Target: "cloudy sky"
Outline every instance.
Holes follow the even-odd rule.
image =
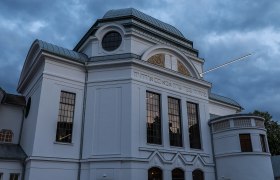
[[[97,19],[102,17],[107,10],[120,8],[133,7],[139,10],[176,27],[184,34],[186,38],[194,42],[194,47],[199,50],[201,58],[205,59],[205,70],[246,54],[254,52],[254,55],[242,61],[209,73],[204,77],[213,84],[213,92],[235,99],[245,108],[245,112],[256,110],[267,111],[273,115],[273,119],[280,121],[280,22],[280,2],[276,0],[221,0],[132,0],[61,0],[57,1],[51,0],[44,1],[34,0],[0,0],[0,86],[7,91],[15,93],[21,69],[30,46],[36,38],[61,46],[72,49],[79,40]]]

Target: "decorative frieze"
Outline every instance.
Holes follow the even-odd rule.
[[[208,98],[208,94],[207,90],[202,89],[195,87],[191,85],[182,84],[182,83],[168,79],[163,77],[159,77],[154,75],[143,72],[138,71],[134,71],[133,75],[133,79],[134,78],[141,81],[146,82],[159,86],[163,87],[177,91],[179,91],[182,93],[188,94],[189,95],[198,97],[203,98]]]

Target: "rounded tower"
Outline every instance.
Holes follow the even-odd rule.
[[[224,116],[209,120],[209,124],[211,129],[211,133],[213,146],[214,155],[216,163],[217,179],[220,180],[264,180],[264,179],[268,180],[273,179],[273,173],[267,139],[266,130],[264,126],[264,119],[260,117],[249,114],[236,114],[232,115]]]

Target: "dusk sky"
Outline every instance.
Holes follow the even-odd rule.
[[[98,18],[102,18],[107,10],[133,7],[164,22],[171,24],[180,30],[188,40],[194,41],[194,48],[199,49],[199,57],[204,58],[205,62],[204,70],[211,68],[249,53],[255,53],[246,59],[212,72],[205,75],[205,79],[212,83],[212,92],[229,97],[239,102],[246,113],[254,110],[267,111],[272,115],[274,120],[280,121],[280,17],[280,2],[276,0],[269,1],[265,0],[195,0],[141,0],[137,1],[127,0],[87,0],[83,1],[75,0],[60,1],[49,0],[45,1],[29,0],[0,0],[0,87],[11,93],[15,93],[20,73],[25,59],[32,42],[37,38],[72,50],[80,39]]]

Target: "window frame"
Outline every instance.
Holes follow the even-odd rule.
[[[11,143],[13,142],[14,134],[12,130],[10,129],[1,129],[0,132],[0,143]]]
[[[240,135],[239,133],[240,148],[241,152],[253,152],[252,140],[251,135],[250,133],[241,133]]]
[[[59,102],[59,108],[56,125],[56,134],[55,141],[56,143],[60,143],[71,144],[73,140],[72,138],[73,136],[73,130],[75,113],[76,105],[76,93],[63,90],[60,91]],[[59,133],[63,134],[67,132],[67,131],[71,131],[71,133],[69,136],[71,138],[68,138],[68,136],[68,135],[63,137],[63,138],[67,138],[68,140],[61,140],[60,134]],[[61,127],[62,123],[70,123],[67,125],[70,125],[70,128],[68,129],[65,127]],[[63,98],[66,100],[68,100],[68,103],[62,101],[62,96],[64,92],[66,95],[67,96]],[[63,106],[65,107],[63,108],[68,107],[68,110],[65,110],[64,114],[63,116],[62,111],[64,110],[61,106],[65,105]],[[68,98],[65,98],[68,96],[74,96],[73,99]],[[70,118],[68,112],[69,108],[71,109],[70,112]],[[61,120],[61,116],[62,118],[66,118],[66,122],[65,120]],[[73,100],[73,103],[69,103],[69,101],[71,101]],[[68,122],[67,118],[68,119],[70,119],[70,122]],[[67,115],[65,115],[66,112]],[[66,127],[67,124],[65,124]]]
[[[205,178],[204,171],[200,169],[196,169],[192,171],[192,179],[194,180],[204,180]],[[203,177],[197,177],[200,178],[200,179],[195,179],[194,177],[195,173],[199,173],[197,172],[202,173],[198,175]],[[202,178],[203,179],[201,179],[201,178]]]
[[[163,143],[163,134],[162,117],[162,97],[160,93],[157,93],[153,91],[146,90],[146,123],[145,121],[146,127],[146,143],[152,145],[162,145]],[[148,111],[148,105],[149,105],[147,100],[147,96],[151,94],[153,94],[158,96],[158,111],[160,126],[159,131],[160,129],[159,136],[160,134],[159,140],[154,140],[158,138],[156,137],[149,136],[148,121],[149,113],[152,114],[152,111]],[[152,103],[151,105],[153,105]],[[149,140],[150,138],[150,142]],[[153,128],[152,129],[153,131]]]
[[[122,34],[118,31],[114,30],[109,30],[111,31],[106,32],[102,38],[101,41],[101,45],[104,51],[105,50],[107,52],[113,52],[120,48],[122,44],[123,40],[123,38]],[[116,35],[112,37],[113,36],[109,36],[112,34],[116,34]],[[118,41],[113,41],[116,40]]]
[[[161,168],[157,167],[150,167],[148,170],[148,180],[154,180],[155,177],[151,177],[149,176],[153,175],[153,173],[149,171],[156,170],[161,174],[158,176],[160,176],[159,179],[158,178],[158,177],[156,177],[157,179],[155,180],[157,180],[161,179],[159,180],[163,180],[163,170]]]
[[[266,136],[263,134],[259,134],[261,147],[262,152],[263,152],[267,153],[268,151],[266,140]]]
[[[200,112],[199,103],[190,101],[186,101],[187,117],[188,126],[188,130],[189,136],[188,135],[189,141],[189,143],[190,149],[201,150],[203,149],[202,136],[201,131]],[[190,116],[188,104],[192,104],[195,105],[196,115],[196,123],[198,126],[197,131],[198,129],[198,133],[197,133],[199,136],[198,141],[199,139],[199,146],[195,147],[192,142],[194,141],[191,140],[190,123]],[[194,126],[193,124],[192,126]]]
[[[9,180],[19,180],[20,174],[21,173],[10,173]]]
[[[169,142],[170,146],[177,147],[183,147],[183,136],[182,119],[181,104],[181,100],[179,98],[171,97],[173,96],[168,96],[167,99],[167,105],[168,111],[167,109],[168,116],[168,120],[169,138]],[[179,140],[174,140],[174,141],[172,144],[171,133],[172,132],[170,128],[174,126],[170,126],[171,123],[175,121],[174,119],[172,120],[171,121],[170,116],[175,117],[173,116],[177,116],[178,118],[179,124],[178,122],[179,126],[180,133],[179,133],[175,136],[179,136]],[[169,99],[171,99],[177,101],[178,101],[178,115],[174,113],[170,113],[170,109],[171,109],[169,105],[170,105]]]
[[[185,171],[183,169],[179,168],[174,168],[174,170],[173,168],[171,172],[172,180],[185,180]],[[180,171],[180,173],[183,173],[183,177],[173,177],[174,175],[174,171]]]

